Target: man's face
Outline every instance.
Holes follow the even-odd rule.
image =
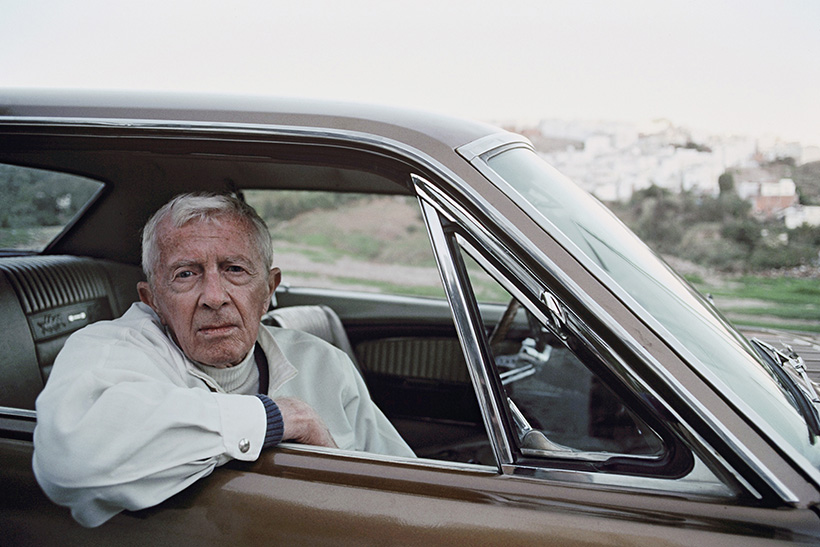
[[[166,219],[156,229],[159,256],[152,287],[143,282],[138,287],[141,300],[157,313],[177,344],[189,358],[208,366],[223,367],[238,364],[248,353],[256,341],[261,317],[266,311],[272,294],[281,277],[278,269],[268,270],[252,240],[250,228],[243,220],[231,216],[202,221],[192,221],[177,229]]]

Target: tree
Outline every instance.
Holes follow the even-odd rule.
[[[724,223],[721,232],[721,236],[725,239],[733,241],[745,248],[748,255],[751,255],[757,246],[761,239],[761,227],[757,222],[750,218],[740,218]]]
[[[673,253],[683,237],[683,227],[681,222],[683,205],[681,196],[672,194],[669,190],[653,185],[648,188],[634,193],[631,202],[632,214],[635,221],[632,227],[636,234],[659,252]]]
[[[735,186],[734,177],[732,173],[727,171],[720,175],[718,180],[720,197],[727,196],[735,193]]]

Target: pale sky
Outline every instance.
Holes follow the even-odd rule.
[[[326,98],[414,107],[487,121],[529,120],[549,118],[643,122],[657,118],[718,134],[738,133],[820,144],[820,0],[576,0],[570,1],[468,0],[287,0],[144,0],[125,2],[106,0],[0,0],[0,86],[183,90]]]

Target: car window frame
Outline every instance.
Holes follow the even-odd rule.
[[[759,499],[762,495],[721,457],[708,447],[703,439],[656,393],[603,340],[587,328],[586,334],[596,338],[597,349],[606,351],[610,357],[618,360],[633,387],[638,386],[652,396],[658,407],[656,418],[673,425],[676,450],[692,451],[695,456],[693,467],[700,473],[705,469],[722,484],[716,488],[702,488],[695,477],[688,486],[676,478],[617,472],[609,473],[589,472],[572,465],[554,465],[554,461],[518,457],[512,419],[506,408],[489,349],[483,341],[483,327],[477,304],[465,284],[469,284],[466,273],[459,271],[458,260],[453,258],[457,249],[456,234],[477,240],[483,248],[498,246],[491,255],[513,257],[514,253],[499,240],[491,236],[484,225],[424,178],[414,174],[413,178],[421,202],[447,295],[457,324],[466,328],[459,327],[459,335],[477,394],[485,412],[484,420],[495,452],[501,463],[501,472],[506,475],[572,483],[596,484],[608,487],[644,489],[658,493],[682,493],[727,499]],[[505,278],[517,280],[504,286],[512,294],[528,302],[532,313],[543,322],[547,322],[548,310],[545,304],[537,304],[531,296],[539,293],[545,285],[520,261],[502,261],[516,272]]]
[[[339,160],[339,164],[349,168],[348,160],[352,162],[352,168],[366,172],[369,165],[361,159],[377,156],[381,166],[389,164],[397,170],[383,177],[400,188],[404,188],[404,192],[389,191],[385,193],[415,197],[409,182],[399,182],[397,174],[400,170],[408,176],[403,181],[409,179],[410,168],[405,158],[373,148],[373,144],[356,141],[352,142],[340,137],[331,139],[324,133],[319,136],[320,143],[305,144],[305,149],[319,146],[327,153],[321,157],[315,154],[308,159],[299,158],[298,162],[307,165],[327,165],[331,163],[330,159]],[[400,457],[338,449],[322,449],[318,447],[282,442],[282,449],[312,455],[318,458],[327,458],[351,460],[363,463],[393,463],[402,468],[449,473],[456,471],[484,476],[497,476],[500,470],[497,460],[491,465],[424,458],[410,460]],[[31,443],[36,421],[36,411],[0,406],[0,438],[18,440]],[[21,163],[24,167],[67,173],[94,180],[100,180],[85,173],[77,175],[70,168],[61,166],[58,161],[47,160]],[[274,135],[270,142],[254,134],[249,139],[255,146],[264,148],[270,146],[277,150],[281,147],[294,144],[288,137]],[[104,185],[70,223],[64,232],[73,227],[88,210],[99,205],[99,200],[106,192],[109,185]],[[223,146],[234,148],[244,140],[242,131],[232,135],[230,141],[223,142],[216,138],[207,139],[209,150]],[[198,142],[194,136],[176,135],[161,138],[177,141],[190,148],[192,142]],[[69,137],[87,146],[85,135],[79,134]],[[443,306],[448,306],[443,297],[432,300],[440,300]],[[274,189],[268,186],[254,186],[250,188]],[[129,137],[136,140],[140,137],[129,132]],[[224,155],[229,158],[237,153],[233,151]],[[47,254],[51,249],[47,248],[38,254]],[[346,152],[356,153],[354,160]],[[287,185],[279,189],[291,189]],[[204,133],[210,137],[211,130]],[[276,161],[269,158],[261,161]],[[368,192],[374,195],[378,192]],[[331,293],[335,291],[323,290]],[[446,315],[450,315],[448,308]]]

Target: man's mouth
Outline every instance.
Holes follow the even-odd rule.
[[[207,336],[221,336],[229,334],[233,332],[238,326],[231,324],[225,324],[223,325],[206,325],[199,328],[198,331],[201,334]]]

